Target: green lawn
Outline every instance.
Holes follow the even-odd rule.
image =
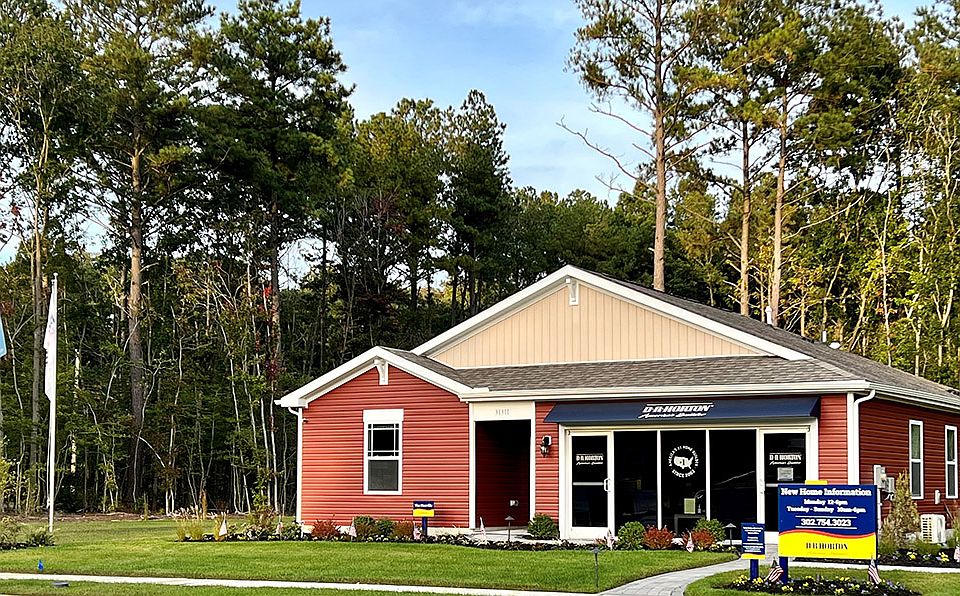
[[[901,583],[925,596],[955,596],[960,594],[960,574],[944,574],[917,572],[885,571],[881,568],[881,578]],[[742,591],[722,589],[717,586],[731,582],[740,574],[746,574],[747,563],[744,562],[744,571],[722,573],[693,583],[686,589],[685,596],[743,596],[748,593]],[[819,573],[823,577],[850,577],[866,580],[866,570],[859,570],[800,568],[790,568],[790,575],[795,578],[807,575],[815,576]],[[761,568],[762,576],[768,569]]]
[[[216,587],[200,587],[156,586],[140,584],[107,584],[91,582],[70,582],[67,589],[57,590],[52,587],[52,582],[47,580],[35,581],[0,581],[0,592],[5,595],[64,594],[64,596],[99,596],[108,593],[112,596],[269,596],[423,596],[422,594],[366,591],[348,591],[305,589],[287,589],[275,588],[255,589]]]
[[[37,569],[37,559],[43,558],[46,573],[288,580],[477,587],[569,591],[595,591],[593,555],[588,551],[511,552],[438,545],[369,543],[285,542],[175,543],[175,523],[168,521],[74,521],[58,524],[57,547],[0,552],[0,571],[31,572]],[[683,551],[609,551],[600,553],[600,589],[606,589],[650,575],[730,560],[733,555],[714,553],[687,553]]]

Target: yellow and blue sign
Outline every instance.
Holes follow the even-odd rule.
[[[429,518],[434,517],[435,513],[434,501],[415,501],[413,504],[413,518]]]
[[[878,493],[875,485],[840,485],[782,484],[777,487],[779,498],[779,555],[783,557],[802,557],[832,559],[875,559],[877,555],[877,513]]]
[[[742,559],[748,559],[763,560],[765,557],[765,529],[764,524],[756,523],[741,523],[741,535]]]

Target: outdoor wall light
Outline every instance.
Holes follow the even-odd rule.
[[[545,457],[549,454],[550,448],[552,444],[552,437],[549,435],[544,435],[540,443],[540,450],[541,454]]]

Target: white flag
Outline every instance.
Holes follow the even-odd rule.
[[[44,387],[46,396],[52,401],[55,401],[56,397],[57,355],[57,325],[58,321],[57,308],[58,281],[56,276],[54,276],[49,305],[47,322],[43,345],[46,351],[45,383]]]

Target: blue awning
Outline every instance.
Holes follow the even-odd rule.
[[[546,422],[565,424],[652,424],[728,421],[750,421],[766,419],[802,418],[816,417],[819,397],[797,397],[793,398],[764,398],[742,399],[694,400],[680,402],[630,402],[600,403],[596,402],[562,403],[555,405],[545,418]]]

